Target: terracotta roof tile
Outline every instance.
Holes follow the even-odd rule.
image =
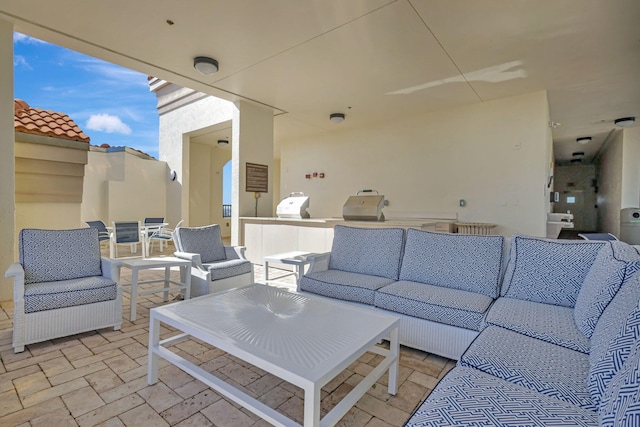
[[[18,132],[40,135],[85,142],[89,143],[90,139],[77,125],[68,115],[39,108],[31,108],[25,101],[18,99],[14,99],[14,129]]]

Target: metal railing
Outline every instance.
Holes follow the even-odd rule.
[[[222,206],[223,216],[224,218],[228,218],[231,217],[231,211],[232,205],[228,204],[223,204]]]

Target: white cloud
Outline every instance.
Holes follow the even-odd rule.
[[[15,54],[13,64],[14,62],[14,67],[23,67],[27,69],[31,70],[32,68],[24,56],[20,55],[16,55]]]
[[[14,31],[13,36],[14,43],[35,44],[48,44],[47,42],[31,37],[21,33],[15,32]]]
[[[109,133],[117,133],[127,135],[131,134],[131,128],[127,124],[123,123],[119,117],[117,116],[106,114],[94,114],[96,115],[91,115],[86,124],[86,129]]]

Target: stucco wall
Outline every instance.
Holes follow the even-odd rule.
[[[312,217],[342,217],[342,207],[348,196],[362,189],[376,189],[390,201],[384,211],[387,219],[405,213],[456,212],[460,221],[498,223],[498,233],[509,235],[516,232],[540,236],[546,235],[546,214],[549,210],[547,182],[551,157],[551,134],[548,125],[549,116],[546,92],[531,94],[478,104],[458,109],[408,117],[401,121],[386,123],[354,131],[337,131],[302,140],[281,143],[281,195],[301,190],[310,197],[310,213]],[[324,172],[326,178],[304,179],[308,172]],[[466,207],[459,207],[459,199],[466,199]]]

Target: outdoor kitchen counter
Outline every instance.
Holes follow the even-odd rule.
[[[253,263],[262,264],[264,257],[274,254],[293,251],[300,251],[320,253],[330,251],[333,240],[333,229],[336,224],[358,227],[389,227],[412,228],[434,231],[451,231],[452,220],[448,220],[429,218],[391,218],[383,222],[367,221],[346,221],[342,218],[312,218],[306,219],[259,217],[240,217],[239,244],[246,247],[246,257]]]

